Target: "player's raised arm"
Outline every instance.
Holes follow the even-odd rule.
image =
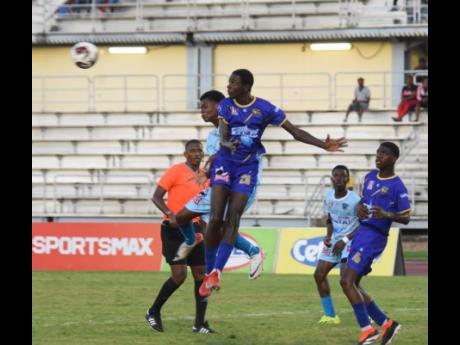
[[[281,126],[283,128],[293,136],[295,140],[308,144],[316,146],[328,151],[332,152],[337,151],[343,152],[342,148],[348,146],[347,141],[344,137],[337,139],[330,139],[329,134],[324,142],[323,141],[313,136],[307,132],[293,125],[290,121],[286,120]]]

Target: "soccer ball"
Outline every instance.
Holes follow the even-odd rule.
[[[98,50],[96,46],[91,43],[85,42],[80,42],[76,44],[71,48],[71,55],[73,63],[79,67],[83,69],[87,69],[93,66],[97,62],[98,56]]]

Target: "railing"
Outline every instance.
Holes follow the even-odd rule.
[[[242,30],[255,30],[259,27],[253,19],[265,15],[273,15],[272,5],[268,0],[266,9],[261,11],[260,6],[263,2],[252,3],[248,0],[228,0],[224,2],[216,2],[215,7],[220,6],[219,10],[197,0],[175,1],[168,3],[156,3],[149,1],[138,0],[130,3],[99,4],[94,0],[89,4],[64,4],[56,11],[54,7],[49,6],[50,0],[44,2],[45,13],[43,17],[45,32],[53,25],[55,20],[77,19],[86,19],[91,21],[91,25],[83,29],[92,32],[106,32],[105,26],[98,25],[101,19],[105,20],[113,18],[127,19],[131,21],[130,29],[134,32],[153,30],[149,23],[151,18],[160,18],[170,13],[178,17],[183,17],[183,21],[174,28],[177,31],[194,31],[201,27],[209,17],[229,16],[237,19],[224,25],[221,29],[225,30],[238,28]],[[394,11],[406,13],[400,25],[426,23],[428,19],[428,5],[419,0],[415,0],[409,3],[393,9],[391,2],[384,6],[376,6],[364,5],[362,0],[336,0],[337,8],[332,11],[328,6],[326,14],[336,14],[339,18],[342,27],[353,27],[359,25],[360,19],[371,15],[375,12],[380,14],[381,18],[391,16]],[[314,10],[308,6],[304,8],[305,2],[293,0],[286,0],[283,14],[286,18],[285,22],[280,29],[292,29],[305,27],[307,21],[301,20],[305,15],[320,13],[321,9],[321,1],[315,2],[316,6]]]
[[[197,110],[199,106],[199,96],[212,88],[225,92],[228,76],[220,74],[207,75],[187,74],[162,75],[161,82],[157,75],[98,75],[93,77],[65,76],[48,77],[42,76],[32,76],[32,103],[34,112],[105,111],[166,111]],[[414,75],[414,81],[419,77],[428,75],[428,70],[408,70],[400,72],[380,71],[362,71],[340,72],[333,75],[324,72],[312,73],[259,73],[255,75],[254,94],[268,100],[286,110],[319,110],[346,109],[351,102],[358,77],[363,77],[371,92],[370,109],[395,109],[400,99],[401,91],[404,84],[404,76],[410,73]]]
[[[92,78],[80,76],[54,76],[50,77],[32,76],[32,110],[37,112],[58,111],[136,111],[148,111],[159,110],[160,104],[160,95],[159,80],[156,75],[97,75]]]
[[[317,200],[322,200],[324,196],[324,191],[327,185],[326,180],[330,180],[330,176],[324,174],[321,178],[319,183],[315,187],[310,197],[305,199],[305,203],[304,214],[307,217],[309,226],[312,226],[312,219],[318,219],[322,213],[322,206],[323,206],[322,202]],[[305,183],[308,184],[308,178]]]
[[[148,194],[145,198],[146,202],[149,202],[153,192],[153,179],[147,175],[118,175],[112,174],[109,176],[102,174],[98,174],[95,181],[95,179],[87,175],[64,175],[56,174],[54,177],[52,186],[53,190],[52,198],[54,207],[54,213],[66,213],[58,209],[60,199],[66,199],[69,195],[66,193],[63,195],[58,192],[59,185],[70,185],[75,189],[74,197],[90,197],[99,200],[99,210],[97,214],[104,214],[104,202],[109,196],[104,191],[106,186],[114,182],[109,182],[109,179],[124,179],[124,184],[128,185],[127,179],[136,178],[136,182],[131,183],[136,186],[141,185],[148,186]],[[124,199],[121,192],[118,199]],[[126,198],[130,198],[127,195]]]

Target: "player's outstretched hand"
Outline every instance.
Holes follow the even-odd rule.
[[[329,133],[325,141],[325,150],[331,152],[343,152],[343,150],[341,148],[349,146],[347,145],[347,141],[344,137],[337,139],[330,139]]]

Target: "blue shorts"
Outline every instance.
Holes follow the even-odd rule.
[[[355,111],[357,111],[361,109],[364,110],[368,110],[369,106],[369,103],[362,103],[356,102],[351,104],[351,109]]]
[[[381,255],[385,248],[387,243],[388,237],[384,235],[372,228],[361,225],[358,229],[353,238],[353,239],[349,255],[347,261],[348,266],[362,276],[366,275],[372,271],[371,266],[375,259],[376,259]]]
[[[345,246],[342,251],[341,255],[334,255],[332,251],[337,240],[332,240],[331,242],[331,246],[329,247],[323,245],[323,248],[317,260],[321,260],[333,263],[340,263],[343,259],[347,259],[348,256],[350,251],[352,241],[349,241]]]
[[[209,223],[209,218],[211,207],[211,190],[210,186],[198,194],[185,205],[185,208],[192,212],[201,214],[201,218],[204,222]],[[254,202],[256,198],[257,186],[256,186],[250,196],[246,204],[244,211],[245,212],[251,207]]]
[[[259,168],[259,159],[248,163],[240,163],[227,160],[220,157],[216,157],[211,166],[211,186],[218,185],[226,186],[228,188],[233,192],[240,192],[250,197],[257,183]]]

